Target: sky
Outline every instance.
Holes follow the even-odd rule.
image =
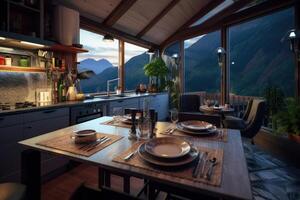
[[[89,50],[89,52],[88,53],[84,53],[78,54],[78,60],[79,62],[83,60],[88,58],[92,58],[96,60],[102,59],[106,59],[111,62],[114,66],[118,66],[118,40],[115,39],[114,42],[111,43],[103,41],[103,36],[95,33],[80,29],[80,44],[82,44],[85,49]],[[125,43],[125,62],[126,62],[131,58],[135,56],[143,53],[149,49],[146,49],[129,43]]]

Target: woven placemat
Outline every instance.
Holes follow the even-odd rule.
[[[131,128],[131,125],[130,124],[126,124],[118,120],[112,119],[114,120],[105,121],[107,122],[103,122],[100,124],[114,126],[125,128]]]
[[[203,177],[199,177],[199,173],[197,178],[192,177],[193,170],[197,162],[197,161],[190,164],[186,166],[175,168],[172,170],[168,169],[164,169],[150,165],[147,162],[143,161],[137,153],[130,159],[128,161],[124,161],[124,157],[137,150],[139,146],[143,142],[137,142],[131,146],[131,147],[114,158],[113,157],[113,161],[127,165],[137,167],[142,169],[152,171],[150,172],[162,173],[170,176],[170,180],[173,177],[178,177],[178,178],[190,180],[207,184],[214,186],[221,186],[222,177],[223,155],[223,149],[215,149],[197,146],[199,152],[208,152],[208,158],[216,157],[218,164],[214,168],[213,173],[210,180],[207,180]],[[205,167],[205,173],[207,172],[208,166]]]
[[[218,129],[216,133],[215,134],[205,135],[194,135],[183,132],[177,129],[173,132],[170,135],[167,131],[166,133],[166,130],[174,128],[177,126],[171,125],[169,127],[162,131],[158,133],[162,135],[175,136],[180,136],[185,137],[190,136],[195,137],[200,139],[216,141],[227,142],[228,140],[228,130],[226,129]]]
[[[68,152],[75,154],[84,156],[88,157],[101,150],[110,145],[123,138],[122,136],[109,134],[99,133],[97,133],[97,138],[99,138],[105,136],[109,138],[110,138],[110,140],[102,144],[95,146],[92,150],[88,151],[85,149],[80,149],[80,146],[81,148],[83,144],[75,144],[74,140],[70,137],[70,134],[67,134],[42,141],[36,144],[43,146],[60,150]]]

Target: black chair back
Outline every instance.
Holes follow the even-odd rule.
[[[199,112],[200,103],[200,99],[199,95],[186,94],[182,94],[180,97],[180,103],[179,101],[180,106],[179,108],[179,112]]]

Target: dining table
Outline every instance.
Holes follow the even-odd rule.
[[[113,121],[113,117],[104,116],[99,118],[75,125],[64,128],[19,142],[25,149],[22,153],[22,182],[26,184],[31,194],[31,200],[41,199],[41,182],[40,171],[41,153],[44,152],[65,157],[78,162],[92,165],[99,168],[99,173],[94,175],[99,177],[99,188],[109,186],[110,178],[107,176],[114,173],[130,177],[134,177],[141,178],[147,181],[148,186],[147,199],[155,199],[154,191],[160,190],[169,193],[173,193],[193,199],[199,199],[203,196],[214,197],[221,199],[252,199],[252,194],[248,171],[240,131],[231,129],[223,129],[226,133],[226,139],[210,139],[206,137],[180,134],[165,134],[167,129],[175,125],[168,122],[156,122],[156,137],[179,137],[192,142],[200,148],[208,148],[222,151],[222,162],[219,167],[220,171],[219,183],[215,185],[184,178],[179,176],[173,176],[161,170],[150,170],[136,166],[129,165],[123,162],[116,162],[115,160],[118,156],[122,155],[140,141],[128,137],[131,128],[124,126],[115,126],[105,122]],[[78,154],[71,151],[64,150],[57,148],[49,147],[45,141],[50,141],[56,138],[71,138],[72,133],[87,129],[92,129],[105,135],[112,136],[113,140],[104,147],[88,154]],[[196,165],[197,161],[190,164]],[[107,172],[105,175],[100,172]],[[188,171],[187,176],[191,176]]]

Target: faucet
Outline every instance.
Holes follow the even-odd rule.
[[[107,96],[110,96],[110,83],[116,81],[117,81],[121,78],[116,78],[114,79],[108,80],[107,83]]]

